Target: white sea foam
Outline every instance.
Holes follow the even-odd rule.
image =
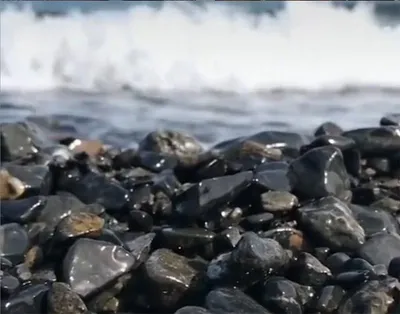
[[[158,10],[143,5],[122,11],[100,11],[88,14],[72,13],[62,17],[49,17],[37,19],[31,9],[20,11],[8,9],[1,13],[0,19],[1,57],[1,90],[44,90],[58,88],[75,88],[87,90],[112,90],[127,87],[139,90],[175,90],[198,91],[204,89],[224,91],[241,91],[268,90],[277,88],[320,89],[339,88],[350,85],[400,88],[400,28],[384,28],[377,25],[368,6],[359,6],[353,11],[338,9],[326,4],[306,2],[291,2],[286,9],[275,18],[265,15],[257,17],[241,10],[235,10],[215,3],[202,8],[188,4],[166,3],[162,9]]]

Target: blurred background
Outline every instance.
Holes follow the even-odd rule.
[[[0,72],[0,122],[13,121],[26,118],[34,120],[56,133],[66,132],[85,137],[101,139],[108,143],[121,146],[132,146],[146,133],[154,129],[171,128],[194,134],[205,144],[212,144],[219,140],[269,129],[309,132],[321,122],[332,120],[347,128],[377,124],[383,114],[400,110],[400,2],[364,2],[348,1],[324,2],[300,1],[284,2],[280,1],[262,2],[245,1],[223,2],[204,1],[170,2],[146,1],[53,1],[16,2],[0,1]]]

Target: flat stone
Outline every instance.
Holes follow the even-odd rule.
[[[293,209],[294,207],[298,205],[298,200],[296,196],[286,191],[270,191],[265,193],[261,194],[261,200],[262,206],[265,211],[274,212],[289,211]]]
[[[115,280],[120,276],[129,271],[135,266],[135,258],[123,248],[107,242],[83,238],[76,241],[69,249],[63,261],[63,275],[65,282],[69,284],[72,290],[84,298],[98,291]]]
[[[24,259],[24,255],[29,248],[29,244],[30,246],[28,235],[25,229],[20,225],[16,223],[11,223],[9,224],[0,225],[0,256],[5,258],[12,262],[14,266],[15,265],[22,262]]]
[[[72,213],[68,216],[61,220],[56,229],[55,233],[56,239],[64,240],[77,237],[84,236],[93,236],[100,235],[102,229],[104,225],[104,219],[94,214],[85,212],[81,212],[79,213]]]
[[[176,204],[176,212],[188,218],[198,218],[205,214],[209,211],[228,203],[230,201],[247,187],[248,187],[252,179],[253,175],[250,171],[243,172],[233,175],[210,179],[206,179],[199,183],[194,185],[177,197]]]

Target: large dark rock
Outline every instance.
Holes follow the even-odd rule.
[[[287,175],[289,168],[289,164],[286,162],[269,162],[263,164],[256,168],[255,175],[253,180],[255,185],[261,189],[262,191],[266,191],[270,190],[275,191],[286,191],[290,192],[292,189]]]
[[[397,223],[394,217],[388,213],[371,207],[367,207],[350,204],[349,207],[353,214],[355,218],[359,223],[364,230],[367,237],[371,236],[376,233],[383,232],[394,233],[398,233],[399,228]]]
[[[115,280],[120,276],[129,271],[135,266],[136,261],[134,257],[123,248],[107,242],[83,238],[74,243],[70,248],[63,261],[63,277],[66,283],[70,285],[72,290],[84,298],[89,296],[98,291]]]
[[[338,148],[331,146],[322,146],[324,147],[315,148],[310,150],[292,162],[289,167],[288,176],[291,185],[295,192],[306,198],[317,198],[327,196],[329,195],[342,196],[345,191],[349,189],[350,185],[349,178],[344,163],[342,153]]]
[[[394,234],[380,233],[373,236],[364,243],[359,249],[358,254],[373,265],[382,264],[386,265],[388,267],[392,259],[396,257],[400,256],[400,236]]]
[[[311,286],[320,286],[324,285],[326,281],[330,279],[332,275],[330,270],[320,262],[317,258],[310,254],[305,252],[301,252],[297,257],[296,260],[292,263],[290,271],[291,277],[292,279],[301,284]]]
[[[335,250],[354,250],[360,247],[365,241],[365,233],[363,229],[353,216],[352,213],[346,204],[333,196],[329,196],[310,203],[304,206],[299,209],[300,220],[304,227],[304,232],[312,233],[316,235],[315,241],[327,246]]]
[[[351,138],[356,142],[357,147],[361,152],[364,157],[372,157],[387,156],[400,150],[400,135],[399,131],[398,126],[381,126],[383,127],[368,128],[364,128],[347,131],[343,133],[343,137],[344,136]]]

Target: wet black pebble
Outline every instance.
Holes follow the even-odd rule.
[[[380,233],[373,236],[366,241],[364,245],[360,247],[359,251],[359,255],[373,265],[382,264],[388,267],[392,259],[396,257],[400,256],[400,236],[395,234]]]
[[[344,290],[339,286],[333,285],[329,285],[322,288],[318,295],[313,302],[313,305],[310,307],[314,310],[323,313],[332,313],[337,309],[345,294],[345,290]]]
[[[330,195],[341,196],[350,186],[350,181],[344,164],[342,152],[337,148],[332,146],[322,146],[324,147],[315,148],[310,150],[292,162],[289,167],[288,176],[291,185],[296,193],[306,198],[317,198]]]
[[[189,217],[194,219],[199,218],[218,206],[225,204],[231,201],[242,191],[249,185],[253,176],[249,170],[248,172],[243,172],[233,175],[204,180],[202,182],[189,187],[186,191],[179,195],[176,201],[176,212],[185,217]]]
[[[22,223],[20,224],[31,222],[37,218],[45,204],[45,198],[40,196],[35,196],[31,197],[18,200],[1,200],[1,211],[0,213],[2,222],[11,222]]]
[[[29,314],[46,313],[46,304],[45,302],[48,290],[49,290],[49,284],[45,283],[40,283],[38,284],[27,284],[19,291],[7,300],[4,302],[2,302],[2,307],[1,312],[5,314],[18,314],[25,313]]]
[[[262,286],[260,293],[260,303],[268,309],[275,313],[279,313],[298,314],[302,313],[302,306],[298,299],[299,299],[295,283],[282,277],[272,277],[265,281]]]
[[[129,192],[121,186],[118,181],[111,181],[104,176],[93,172],[90,172],[82,177],[77,181],[73,180],[66,186],[67,190],[79,198],[83,202],[86,204],[97,203],[105,207],[109,211],[118,211],[126,207],[129,201]]]
[[[343,135],[344,136],[351,138],[356,142],[357,147],[360,151],[364,157],[385,157],[400,150],[400,136],[399,131],[397,126],[383,126],[381,127],[356,129],[344,132]]]
[[[8,224],[0,225],[0,255],[5,258],[6,258],[15,265],[24,261],[24,255],[28,250],[30,245],[28,235],[25,229],[20,225],[16,223],[12,223]]]
[[[291,266],[290,273],[290,277],[295,281],[299,283],[304,285],[315,286],[322,286],[326,281],[330,279],[332,275],[330,270],[320,262],[317,258],[310,254],[305,252],[301,252],[293,262]]]
[[[190,298],[203,288],[203,280],[204,266],[175,253],[167,249],[159,249],[152,253],[144,265],[146,282],[145,283],[145,296],[148,302],[146,302],[149,307],[153,309],[169,309],[174,308],[178,305],[183,303],[190,302]]]
[[[86,297],[101,289],[106,285],[110,283],[125,273],[131,270],[135,265],[136,260],[132,255],[123,248],[107,242],[89,239],[80,239],[71,246],[63,261],[63,275],[65,282],[69,284],[74,292],[78,293],[82,297]]]
[[[292,189],[292,187],[287,176],[289,168],[289,164],[286,162],[280,162],[270,162],[262,164],[255,169],[255,175],[253,180],[256,186],[265,191],[271,190],[274,191],[285,191],[290,192]]]

